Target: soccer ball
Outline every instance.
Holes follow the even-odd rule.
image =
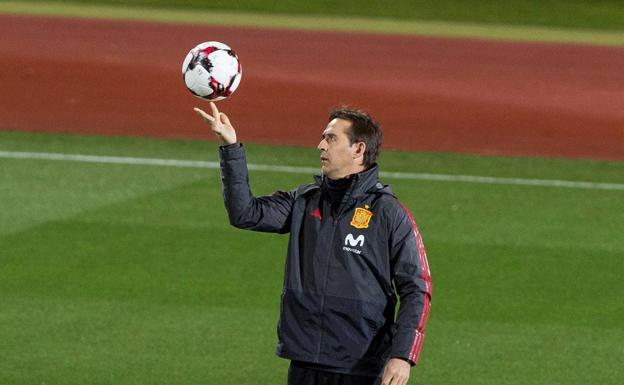
[[[217,101],[227,98],[236,90],[240,83],[242,75],[242,68],[237,56],[233,50],[228,46],[222,43],[214,41],[210,41],[199,44],[188,52],[184,60],[182,66],[182,75],[186,86],[191,93],[197,97],[213,101]]]

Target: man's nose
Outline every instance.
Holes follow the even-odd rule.
[[[319,144],[318,143],[317,149],[322,151],[326,151],[327,147],[326,148],[326,143],[325,139],[322,139]]]

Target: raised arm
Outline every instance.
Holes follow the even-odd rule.
[[[290,217],[294,200],[294,192],[277,192],[270,196],[254,197],[249,186],[248,175],[244,146],[238,142],[236,132],[229,119],[224,113],[219,112],[215,104],[211,102],[212,115],[198,108],[194,110],[210,125],[211,129],[220,140],[223,145],[218,149],[221,161],[221,172],[224,202],[229,218],[230,223],[234,226],[239,228],[259,231],[285,233],[289,231],[290,225]]]

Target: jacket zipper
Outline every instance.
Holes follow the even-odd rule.
[[[355,182],[349,190],[347,194],[341,203],[337,213],[335,217],[332,216],[332,225],[334,228],[332,232],[332,240],[329,245],[329,255],[327,258],[327,263],[325,266],[325,275],[323,278],[323,284],[321,300],[321,308],[319,313],[320,325],[319,324],[320,334],[319,343],[316,352],[316,359],[313,361],[318,364],[321,356],[321,347],[323,344],[323,336],[324,332],[323,327],[323,312],[325,309],[325,298],[327,287],[327,277],[329,274],[329,267],[331,255],[333,254],[335,244],[336,232],[338,228],[338,223],[343,215],[346,207],[350,207],[355,201],[352,197]],[[331,205],[330,210],[331,212]]]
[[[320,336],[315,359],[315,363],[319,363],[324,333],[323,322],[323,317],[327,283],[331,255],[333,255],[333,249],[335,245],[335,238],[339,220],[341,218],[346,207],[350,207],[353,200],[352,195],[356,181],[355,180],[349,189],[342,201],[335,217],[332,215],[332,224],[333,228],[332,235],[332,240],[329,245],[330,245],[323,282],[321,302],[319,316],[320,323],[319,327],[320,331]],[[344,204],[349,200],[350,204]],[[330,213],[331,211],[331,205],[330,207]]]
[[[339,221],[340,214],[339,214],[331,219],[333,228],[332,235],[332,241],[329,243],[330,247],[328,251],[328,256],[325,268],[322,292],[320,309],[319,316],[320,323],[319,327],[320,331],[320,336],[315,359],[315,363],[319,363],[324,334],[323,319],[324,308],[326,293],[327,282],[328,280],[329,267],[331,260],[331,255],[333,255],[333,248],[335,244],[335,238],[337,229],[337,225]]]

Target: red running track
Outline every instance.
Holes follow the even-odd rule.
[[[413,150],[466,152],[484,154],[624,159],[624,48],[365,34],[181,25],[154,23],[0,15],[0,128],[7,129],[188,138],[208,138],[212,136],[191,109],[195,106],[209,107],[186,90],[181,77],[181,63],[187,51],[201,41],[214,40],[226,42],[237,51],[243,66],[243,82],[232,98],[218,104],[231,118],[242,141],[316,146],[330,107],[346,103],[366,109],[384,126],[386,148]]]

